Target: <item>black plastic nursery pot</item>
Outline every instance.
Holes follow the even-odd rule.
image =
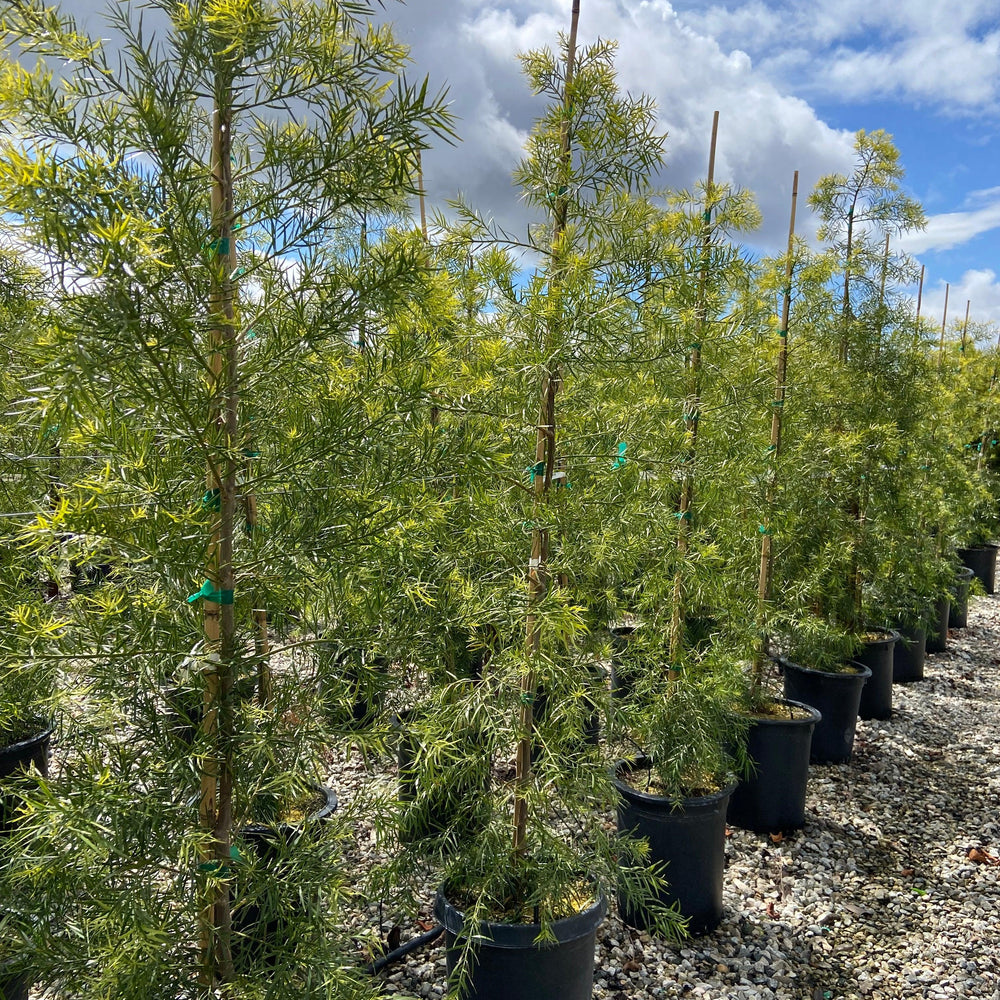
[[[362,729],[373,724],[383,708],[390,681],[388,659],[363,647],[341,647],[331,640],[317,643],[318,670],[320,677],[320,687],[324,697],[327,718],[331,725],[350,730]]]
[[[769,833],[799,829],[804,825],[808,772],[813,733],[821,718],[821,713],[809,705],[783,700],[775,705],[800,710],[800,718],[789,712],[784,716],[752,717],[747,737],[747,752],[754,765],[753,774],[739,781],[729,800],[727,814],[728,824],[759,833]]]
[[[25,974],[15,974],[8,971],[8,966],[0,962],[0,1000],[28,1000],[30,981],[30,977]]]
[[[972,570],[975,577],[979,579],[987,595],[995,594],[995,584],[997,557],[999,546],[993,543],[988,543],[958,550],[957,554],[964,566]]]
[[[855,661],[864,665],[870,669],[871,675],[863,686],[858,711],[859,718],[883,720],[891,718],[892,712],[892,696],[894,649],[900,636],[897,631],[885,629],[874,630],[880,636],[865,641],[861,650],[855,657]]]
[[[626,655],[631,640],[640,626],[636,624],[610,626],[612,652],[610,673],[612,697],[618,699],[628,698],[631,694],[634,684],[634,679],[632,675],[627,669],[623,672],[622,658]]]
[[[462,993],[463,1000],[590,1000],[593,992],[596,933],[607,912],[607,899],[602,895],[594,904],[580,913],[555,921],[551,928],[556,943],[536,944],[541,928],[538,924],[483,923],[475,931],[482,940],[475,946],[468,986]],[[439,892],[435,902],[435,918],[445,927],[447,975],[452,981],[464,942],[460,937],[465,929],[464,915]]]
[[[965,628],[968,624],[968,609],[970,585],[974,575],[973,571],[967,567],[962,567],[956,573],[956,577],[952,592],[948,624],[949,628]]]
[[[813,732],[810,756],[811,763],[842,763],[850,760],[853,749],[859,706],[863,689],[872,671],[861,663],[844,666],[840,671],[821,671],[783,660],[781,664],[784,676],[784,694],[787,699],[804,703],[816,709],[822,715]]]
[[[626,774],[649,769],[651,762],[647,757],[617,763],[615,785],[620,797],[617,813],[618,830],[649,841],[649,863],[664,863],[669,884],[657,897],[657,901],[668,906],[677,904],[681,914],[689,920],[688,928],[691,934],[705,933],[717,926],[723,916],[723,878],[725,863],[725,837],[727,805],[736,783],[712,794],[679,799],[636,790],[621,778]],[[648,908],[634,906],[620,894],[619,909],[624,924],[640,930],[651,930],[654,924]]]
[[[924,671],[926,648],[926,630],[921,626],[913,628],[899,628],[899,638],[894,647],[892,677],[893,683],[909,683],[922,680],[924,676]]]
[[[28,737],[0,746],[0,780],[20,774],[27,774],[34,768],[41,776],[47,776],[52,728],[40,723],[39,731]],[[17,794],[0,795],[0,836],[11,831],[14,824],[14,815],[17,809]]]
[[[287,936],[287,920],[301,910],[300,890],[291,879],[289,854],[307,826],[331,820],[338,806],[337,796],[329,786],[315,785],[314,789],[323,800],[301,823],[254,824],[234,830],[234,841],[238,846],[242,861],[254,861],[260,874],[265,876],[269,899],[264,899],[254,894],[248,897],[245,875],[241,888],[240,864],[237,860],[233,890],[232,930],[232,957],[238,970],[244,970],[256,963],[274,963],[281,951]]]
[[[951,601],[947,595],[938,599],[934,606],[932,624],[926,633],[925,652],[929,654],[935,654],[945,652],[947,648],[948,638],[948,631]]]
[[[395,733],[398,774],[397,794],[402,805],[398,829],[399,840],[403,843],[411,843],[450,832],[459,836],[476,834],[488,820],[486,801],[491,782],[491,758],[484,752],[482,734],[470,728],[452,735],[466,757],[459,764],[461,771],[452,779],[447,775],[427,789],[421,787],[417,762],[419,751],[419,735],[414,724],[418,716],[418,709],[406,709],[391,717],[391,726]]]

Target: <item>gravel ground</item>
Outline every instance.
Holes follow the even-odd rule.
[[[1000,1000],[1000,866],[994,861],[1000,850],[1000,598],[973,598],[967,629],[951,631],[948,652],[928,657],[924,681],[895,688],[892,721],[859,721],[853,761],[812,767],[805,829],[780,841],[734,829],[728,834],[724,920],[713,933],[673,946],[624,927],[613,909],[598,935],[594,996],[598,1000],[648,1000],[667,997],[764,998],[786,1000],[901,1000],[910,998]],[[444,955],[441,941],[388,968],[382,978],[385,994],[401,997],[438,997],[444,994]],[[333,762],[331,780],[346,806],[354,789],[371,786],[373,778],[357,757]],[[388,932],[392,916],[372,910],[366,916],[369,932]],[[376,849],[369,827],[357,825],[359,857]],[[403,941],[422,930],[416,924],[402,928]],[[421,917],[428,921],[431,891]]]

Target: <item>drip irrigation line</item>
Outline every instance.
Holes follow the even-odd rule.
[[[373,976],[389,965],[405,957],[415,951],[433,942],[444,932],[445,928],[441,925],[437,925],[431,930],[411,939],[399,947],[364,967],[365,971]]]

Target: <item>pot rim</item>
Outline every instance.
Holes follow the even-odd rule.
[[[238,828],[239,835],[273,835],[279,837],[291,838],[300,836],[304,827],[313,823],[325,821],[331,817],[338,808],[339,803],[336,793],[332,787],[324,783],[314,782],[309,786],[325,796],[325,803],[300,821],[296,823],[278,823],[274,824],[260,823],[247,824]]]
[[[739,783],[735,779],[718,791],[707,795],[679,797],[675,796],[663,796],[637,790],[627,784],[618,777],[619,772],[626,770],[632,771],[649,769],[652,765],[651,759],[645,755],[631,760],[622,759],[616,762],[613,769],[613,780],[616,788],[623,797],[632,801],[645,804],[661,806],[665,803],[670,803],[672,811],[690,811],[708,807],[714,807],[720,800],[730,796]]]
[[[981,551],[991,549],[997,550],[1000,549],[1000,543],[994,542],[985,542],[961,547],[956,550],[958,553],[964,552]]]
[[[780,658],[779,662],[783,669],[790,667],[803,672],[815,675],[847,681],[854,681],[860,678],[866,680],[871,676],[872,672],[868,666],[851,661],[849,665],[862,670],[855,669],[853,673],[846,673],[839,671],[824,670],[799,664],[785,658]]]
[[[960,582],[971,581],[974,575],[974,571],[971,568],[964,566],[957,568],[955,575],[956,579]]]
[[[804,726],[812,724],[818,724],[822,719],[822,713],[814,707],[798,700],[782,698],[771,699],[772,704],[788,705],[803,709],[810,713],[810,717],[805,719],[766,717],[760,717],[747,713],[744,717],[750,719],[752,725],[774,726],[785,727]]]
[[[20,752],[41,744],[47,739],[51,737],[55,730],[54,726],[48,723],[40,723],[40,725],[48,726],[44,730],[31,736],[6,745],[0,745],[0,754],[6,755]]]
[[[484,921],[479,923],[475,937],[484,944],[494,948],[510,950],[519,950],[539,947],[535,942],[541,932],[541,924],[508,923]],[[558,944],[567,944],[595,932],[607,913],[608,901],[605,893],[600,892],[594,903],[578,913],[553,921],[549,927]],[[457,937],[461,935],[465,927],[465,913],[448,901],[445,887],[441,886],[437,892],[434,905],[434,915],[446,930]],[[546,945],[542,944],[540,949],[545,949]]]
[[[870,632],[878,632],[883,633],[883,637],[878,639],[868,640],[863,641],[863,646],[868,648],[886,643],[898,642],[901,637],[899,631],[888,626],[872,626],[867,630]]]

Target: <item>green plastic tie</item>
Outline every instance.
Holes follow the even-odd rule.
[[[787,338],[788,334],[788,329],[778,329],[778,336],[781,338]]]
[[[221,492],[219,488],[214,488],[207,491],[201,498],[201,504],[203,509],[217,512],[221,511]]]
[[[788,285],[783,288],[783,295],[787,298],[791,298],[792,294],[792,285]]]
[[[688,344],[687,347],[691,350],[701,350],[702,346],[702,341],[696,341]]]
[[[260,457],[261,453],[260,451],[249,449],[251,448],[244,448],[242,451],[243,455],[248,458],[256,458]]]
[[[212,861],[204,862],[198,865],[198,872],[217,874],[220,877],[225,877],[231,872],[227,865],[221,865],[217,859]],[[241,861],[242,857],[238,849],[235,845],[231,845],[229,855],[230,859],[234,861]]]
[[[770,444],[772,445],[767,446],[765,450],[766,454],[775,452],[777,449],[776,445]]]
[[[230,243],[229,238],[221,238],[211,242],[209,245],[210,250],[220,256],[225,256],[229,254],[230,250]]]
[[[706,209],[703,213],[702,219],[705,224],[709,224],[711,221],[711,210]]]
[[[771,405],[775,407],[779,407],[779,408],[784,406],[784,399],[780,400],[774,400]]]
[[[617,456],[613,464],[613,469],[619,469],[625,466],[628,460],[625,456],[628,446],[627,441],[620,441],[617,446]]]
[[[528,692],[521,692],[520,697],[521,704],[532,705],[535,703],[535,694]]]
[[[765,526],[761,524],[762,525],[758,525],[758,532],[762,535],[768,535],[768,536],[772,535],[772,531]]]
[[[673,512],[672,516],[680,520],[692,521],[692,512],[689,510],[681,512]]]
[[[223,590],[215,588],[210,580],[206,580],[199,591],[191,595],[187,599],[187,604],[193,604],[203,598],[209,602],[221,605],[232,605],[234,602],[234,590]]]
[[[700,411],[691,411],[683,413],[683,418],[686,422],[697,423],[700,419]]]
[[[548,197],[549,201],[554,201],[558,198],[565,196],[569,189],[564,185],[559,187],[556,192],[549,192]]]
[[[544,475],[546,465],[545,461],[540,461],[526,468],[525,472],[530,475],[530,480],[533,485],[537,476]]]

